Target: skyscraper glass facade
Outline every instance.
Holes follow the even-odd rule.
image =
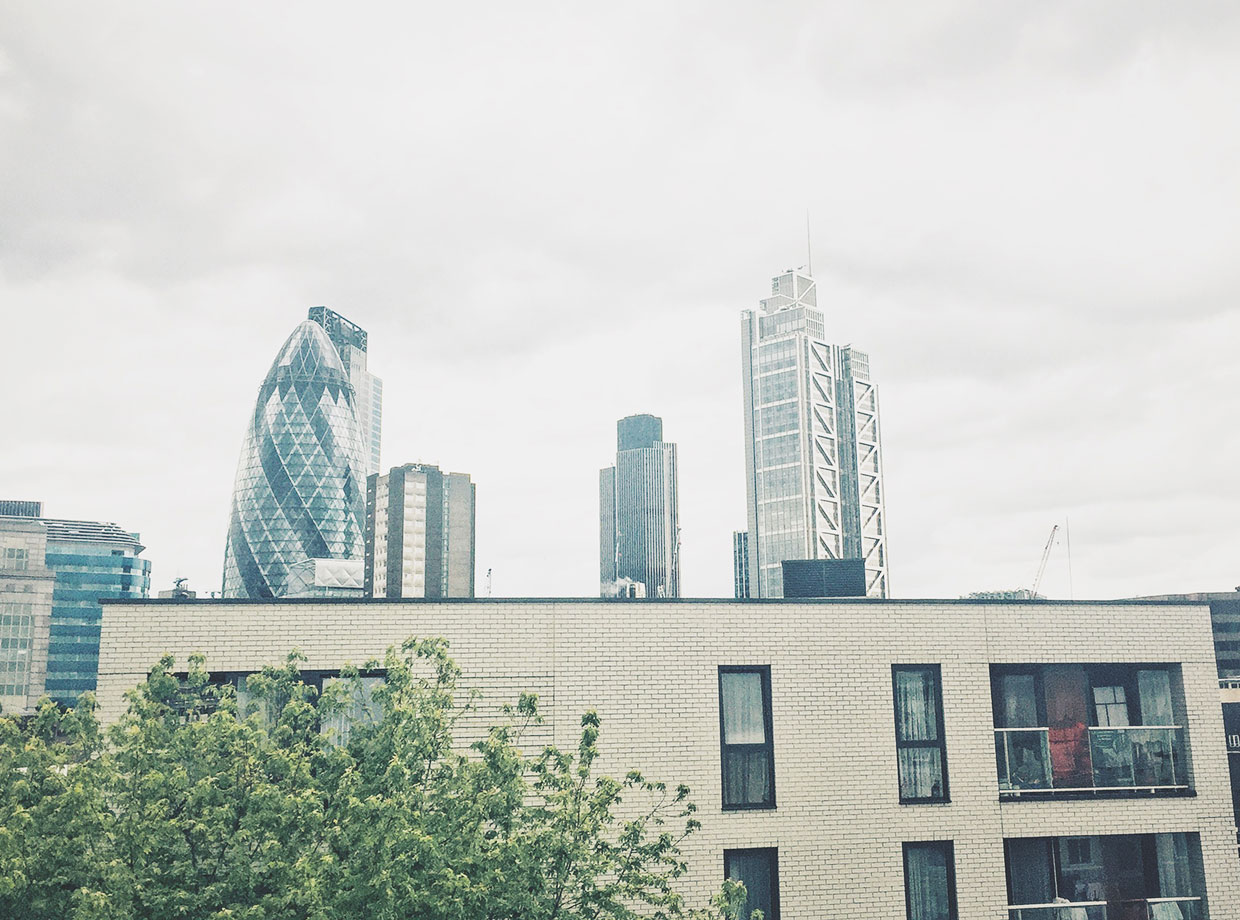
[[[380,470],[383,390],[382,380],[368,371],[368,332],[325,306],[316,306],[309,309],[308,319],[322,326],[336,349],[354,390],[355,406],[367,474],[375,474]]]
[[[151,566],[149,561],[138,556],[144,550],[137,537],[114,524],[82,521],[42,519],[47,531],[45,564],[55,575],[53,590],[45,692],[51,699],[67,704],[73,703],[82,692],[95,690],[97,681],[102,610],[99,600],[104,598],[129,599],[145,598],[149,595]]]
[[[647,597],[680,597],[678,498],[676,445],[662,441],[662,421],[653,415],[638,415],[619,420],[616,465],[600,470],[600,578],[602,594],[609,594],[619,580],[644,583]]]
[[[289,594],[291,569],[309,559],[356,560],[360,568],[363,558],[365,462],[357,417],[354,390],[335,346],[320,324],[306,320],[297,327],[281,349],[262,384],[242,448],[234,491],[224,563],[223,596],[262,599]]]
[[[781,597],[783,559],[865,559],[868,594],[886,598],[888,588],[877,392],[870,378],[867,356],[849,347],[826,343],[823,316],[816,303],[816,283],[805,271],[791,270],[773,278],[771,296],[761,302],[760,310],[742,313],[742,355],[745,408],[750,590],[755,597]]]

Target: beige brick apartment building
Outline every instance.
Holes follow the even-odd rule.
[[[704,828],[688,840],[686,889],[703,901],[727,873],[743,878],[770,920],[954,920],[1233,920],[1240,917],[1240,875],[1208,606],[1196,604],[1099,602],[878,601],[860,598],[828,601],[506,600],[412,601],[148,601],[104,604],[98,689],[105,720],[123,711],[123,695],[161,654],[205,653],[211,670],[241,676],[300,648],[319,680],[348,661],[358,665],[411,635],[446,637],[469,685],[484,692],[479,732],[491,710],[525,690],[539,693],[547,723],[538,741],[573,746],[584,709],[597,708],[603,720],[601,769],[618,774],[635,767],[648,776],[691,785]]]

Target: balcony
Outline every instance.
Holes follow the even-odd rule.
[[[1075,726],[1060,730],[1045,727],[995,728],[996,757],[1000,796],[1005,799],[1073,793],[1101,794],[1140,791],[1152,794],[1186,794],[1189,789],[1182,728],[1178,726]]]
[[[1094,901],[1068,902],[1064,900],[1050,904],[1009,906],[1009,920],[1205,920],[1200,897],[1179,897],[1113,901]]]

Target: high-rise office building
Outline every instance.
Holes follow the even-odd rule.
[[[751,592],[749,564],[749,535],[747,531],[734,531],[733,537],[734,599],[744,599],[752,597]]]
[[[406,464],[381,475],[373,474],[367,479],[365,592],[368,597],[474,598],[475,554],[475,487],[467,473],[443,473],[436,465]]]
[[[135,599],[149,597],[150,562],[139,557],[143,549],[138,536],[113,523],[42,518],[41,503],[31,502],[19,509],[16,503],[6,503],[6,510],[22,512],[0,518],[0,696],[5,711],[30,710],[43,693],[60,703],[72,704],[82,692],[96,689],[101,615],[100,599]]]
[[[40,520],[41,511],[23,507],[40,503],[0,502],[0,581],[0,711],[7,714],[32,712],[45,688],[50,624],[53,600],[54,574],[45,564],[47,537],[46,529]]]
[[[652,415],[637,415],[620,419],[618,426],[616,465],[600,470],[600,571],[601,593],[606,596],[614,593],[616,584],[627,581],[643,583],[647,598],[679,597],[680,590],[676,444],[662,441],[662,420]]]
[[[382,380],[368,371],[368,335],[365,330],[324,306],[316,306],[309,309],[308,318],[324,328],[338,353],[353,387],[366,475],[378,473],[380,469],[383,388]]]
[[[261,386],[242,447],[232,502],[223,573],[223,596],[230,598],[263,598],[362,592],[364,560],[365,467],[352,386],[337,350],[320,324],[306,320],[298,325],[281,348]]]
[[[760,301],[760,309],[742,312],[742,353],[751,588],[754,597],[782,597],[782,561],[789,559],[864,559],[867,595],[886,598],[889,592],[877,390],[870,378],[868,356],[854,348],[826,343],[823,314],[816,305],[816,284],[806,270],[789,270],[773,278],[771,297]]]

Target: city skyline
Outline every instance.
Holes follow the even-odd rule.
[[[1240,10],[984,10],[964,4],[928,4],[907,19],[805,6],[724,16],[691,9],[625,19],[580,8],[551,24],[497,5],[467,24],[458,11],[398,12],[383,34],[308,6],[291,27],[264,9],[165,10],[139,5],[125,11],[82,10],[70,21],[39,5],[0,12],[0,127],[5,131],[0,311],[7,343],[0,383],[23,397],[7,404],[0,478],[8,496],[42,498],[50,516],[122,521],[142,533],[158,590],[181,574],[200,592],[214,590],[242,426],[274,348],[309,307],[325,303],[368,330],[371,364],[385,376],[384,457],[468,470],[486,489],[478,520],[478,573],[492,569],[495,595],[593,595],[597,576],[597,468],[612,446],[611,422],[640,406],[656,407],[679,446],[684,595],[731,595],[731,533],[746,520],[735,315],[764,295],[762,278],[805,261],[805,210],[812,211],[814,272],[834,341],[863,346],[880,368],[889,543],[896,597],[1030,587],[1050,524],[1071,518],[1071,582],[1065,540],[1053,549],[1041,594],[1110,597],[1230,588],[1237,583],[1236,408],[1240,284],[1230,251],[1240,199],[1231,164]],[[459,74],[442,36],[469,26],[481,66]],[[798,143],[771,143],[778,125],[798,125]],[[416,31],[415,53],[396,38]]]

